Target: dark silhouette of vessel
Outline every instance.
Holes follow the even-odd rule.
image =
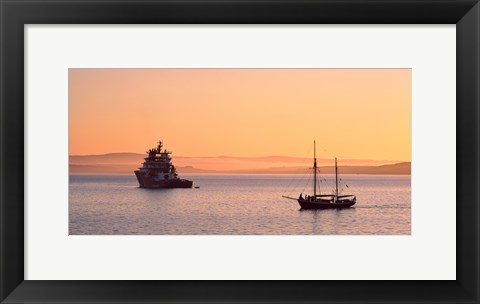
[[[144,159],[143,166],[134,171],[140,187],[143,188],[193,188],[193,181],[179,178],[176,169],[172,163],[170,155],[172,152],[165,149],[162,152],[163,142],[159,140],[158,146],[147,151],[148,156]]]
[[[302,210],[303,209],[335,209],[348,208],[352,206],[356,203],[356,195],[339,195],[338,186],[338,173],[337,160],[335,157],[335,192],[332,194],[317,194],[317,168],[316,153],[315,140],[314,142],[314,167],[313,165],[314,176],[313,195],[307,195],[306,194],[304,198],[301,193],[298,198],[287,197],[289,196],[282,196],[285,198],[297,200]]]

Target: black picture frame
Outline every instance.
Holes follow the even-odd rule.
[[[346,0],[339,1],[325,0],[197,0],[139,0],[75,0],[0,0],[1,51],[0,64],[1,99],[0,106],[0,211],[1,216],[0,247],[0,300],[4,303],[103,303],[107,302],[164,303],[297,303],[301,302],[332,303],[366,303],[371,302],[394,303],[480,303],[479,260],[479,160],[479,53],[480,7],[478,1],[464,0]],[[457,279],[453,281],[28,281],[24,280],[24,66],[24,24],[147,24],[151,23],[231,24],[456,24],[457,88],[456,100],[457,170],[457,218],[456,235]]]

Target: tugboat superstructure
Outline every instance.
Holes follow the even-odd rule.
[[[141,188],[193,188],[193,181],[179,178],[176,169],[172,163],[172,159],[170,155],[172,152],[165,149],[162,152],[163,142],[159,140],[158,146],[147,151],[148,156],[144,159],[143,166],[134,172]]]

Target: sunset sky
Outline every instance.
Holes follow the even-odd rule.
[[[162,139],[167,149],[174,152],[173,156],[270,156],[274,155],[307,157],[315,138],[317,143],[317,158],[332,158],[411,161],[411,69],[151,69],[69,69],[69,155],[80,155],[128,152],[144,153]]]

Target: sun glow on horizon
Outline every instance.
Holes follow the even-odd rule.
[[[317,140],[317,158],[331,158],[411,161],[411,69],[69,69],[69,155],[88,155],[124,152],[142,153],[154,146],[159,139],[163,140],[166,148],[179,156],[232,156],[247,157],[272,155],[302,157],[313,151],[313,139]]]

